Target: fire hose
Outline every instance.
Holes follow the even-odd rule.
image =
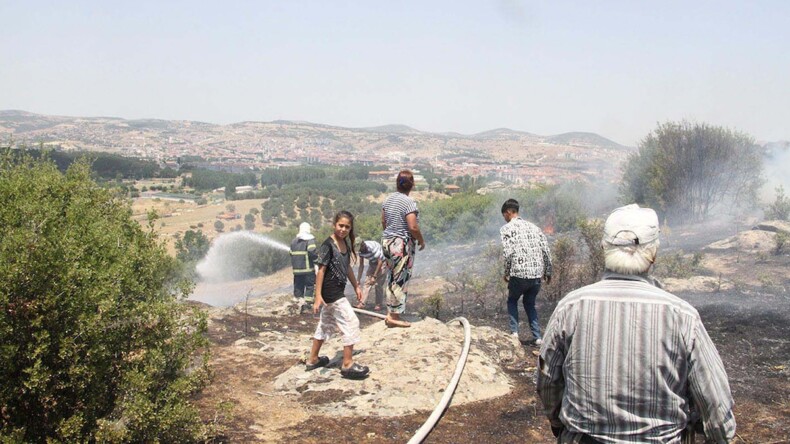
[[[464,344],[460,355],[456,365],[455,371],[446,388],[442,397],[431,414],[422,426],[416,431],[414,435],[408,442],[408,444],[418,444],[423,442],[438,422],[444,412],[447,408],[455,391],[463,371],[467,358],[471,341],[471,330],[470,325],[466,318],[462,317],[457,317],[447,323],[449,324],[458,321],[464,328]],[[386,319],[385,315],[378,313],[355,308],[354,311],[362,314],[379,318]]]

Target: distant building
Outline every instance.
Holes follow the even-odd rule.
[[[460,186],[449,184],[451,185],[445,185],[444,189],[447,194],[451,195],[459,193],[461,190]]]
[[[368,179],[370,180],[384,182],[394,180],[396,176],[396,173],[388,171],[370,171],[368,174]]]

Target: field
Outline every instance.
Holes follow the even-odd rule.
[[[214,228],[214,224],[220,214],[226,211],[226,206],[230,204],[234,205],[237,213],[241,215],[241,219],[231,220],[223,220],[226,232],[238,225],[244,226],[244,215],[248,214],[251,209],[261,210],[261,205],[265,203],[267,199],[255,199],[227,201],[217,195],[215,200],[209,199],[209,203],[205,205],[197,205],[194,201],[184,200],[172,200],[157,198],[137,198],[133,200],[132,207],[133,217],[143,225],[147,224],[148,212],[152,210],[156,211],[160,218],[154,225],[155,229],[167,243],[169,251],[174,254],[174,241],[177,235],[182,235],[188,230],[200,229],[211,241],[219,234]],[[448,197],[438,192],[412,192],[412,196],[418,201],[440,199]],[[264,233],[272,230],[273,226],[262,224],[259,216],[256,220],[255,232]],[[376,201],[383,201],[385,195],[381,195]]]

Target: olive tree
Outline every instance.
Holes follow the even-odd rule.
[[[76,162],[63,175],[53,163],[17,157],[7,150],[0,157],[0,269],[0,442],[181,442],[202,439],[205,429],[189,397],[205,384],[207,376],[207,355],[198,351],[206,348],[206,317],[177,300],[189,290],[189,284],[177,282],[178,262],[169,256],[150,225],[147,231],[132,219],[128,203],[120,193],[95,185],[87,162]]]
[[[706,219],[717,205],[724,204],[735,207],[757,204],[756,194],[761,182],[762,164],[760,150],[751,137],[745,134],[721,127],[684,121],[659,124],[657,128],[641,141],[638,151],[630,156],[625,165],[621,188],[621,196],[624,201],[644,204],[661,211],[667,218],[680,222],[699,221]]]

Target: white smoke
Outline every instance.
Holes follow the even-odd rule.
[[[766,181],[761,193],[761,201],[765,203],[773,202],[775,196],[775,191],[778,186],[783,186],[786,194],[790,194],[790,174],[787,173],[790,171],[790,142],[775,142],[764,145],[765,152],[764,175]]]

